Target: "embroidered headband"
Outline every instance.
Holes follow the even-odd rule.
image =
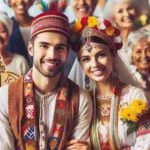
[[[115,51],[119,50],[122,46],[122,44],[120,36],[120,31],[115,27],[111,24],[111,22],[105,19],[99,18],[94,16],[90,16],[88,17],[84,17],[78,20],[73,24],[72,29],[72,38],[73,48],[75,51],[79,51],[80,47],[84,46],[85,47],[89,47],[90,39],[90,37],[94,36],[99,38],[103,40],[113,51]],[[84,44],[88,46],[80,45],[79,42],[86,38],[88,39],[86,43]]]

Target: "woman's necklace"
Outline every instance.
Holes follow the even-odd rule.
[[[112,96],[103,96],[97,95],[96,97],[97,99],[101,99],[106,100],[104,99],[108,100],[106,99],[112,99]]]

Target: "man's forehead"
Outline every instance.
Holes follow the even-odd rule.
[[[36,38],[36,41],[41,42],[54,43],[58,44],[56,43],[66,44],[67,42],[67,37],[64,35],[60,33],[50,32],[42,32],[44,33],[39,33]]]

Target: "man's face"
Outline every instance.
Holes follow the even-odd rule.
[[[44,33],[39,33],[36,37],[33,42],[29,44],[29,52],[33,57],[33,68],[35,69],[43,75],[43,76],[48,77],[54,77],[62,72],[64,66],[67,58],[67,56],[68,50],[67,52],[68,45],[68,41],[66,36],[59,33],[49,32],[42,32]]]
[[[77,18],[79,18],[87,16],[92,15],[96,5],[97,1],[98,0],[73,0],[72,5],[72,6]]]
[[[141,74],[145,74],[150,73],[150,42],[146,39],[142,39],[139,41],[138,42],[132,50],[132,62],[136,65],[137,69]]]

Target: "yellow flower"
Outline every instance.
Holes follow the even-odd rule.
[[[88,27],[92,27],[90,28],[97,26],[99,26],[99,22],[97,18],[93,16],[89,17],[88,18]]]
[[[113,36],[113,35],[115,31],[115,29],[114,28],[110,26],[111,27],[106,28],[106,30],[105,31],[108,36]]]
[[[77,20],[75,24],[72,26],[72,30],[74,33],[78,33],[82,27],[82,25],[80,21],[81,20]]]
[[[126,122],[127,121],[137,122],[138,121],[138,117],[135,111],[132,107],[126,107],[122,109],[119,111],[120,118],[122,119],[122,120]]]
[[[142,115],[144,112],[148,110],[148,103],[147,105],[146,101],[138,99],[137,99],[133,101],[130,105],[134,107],[135,108],[136,108],[137,113]]]

